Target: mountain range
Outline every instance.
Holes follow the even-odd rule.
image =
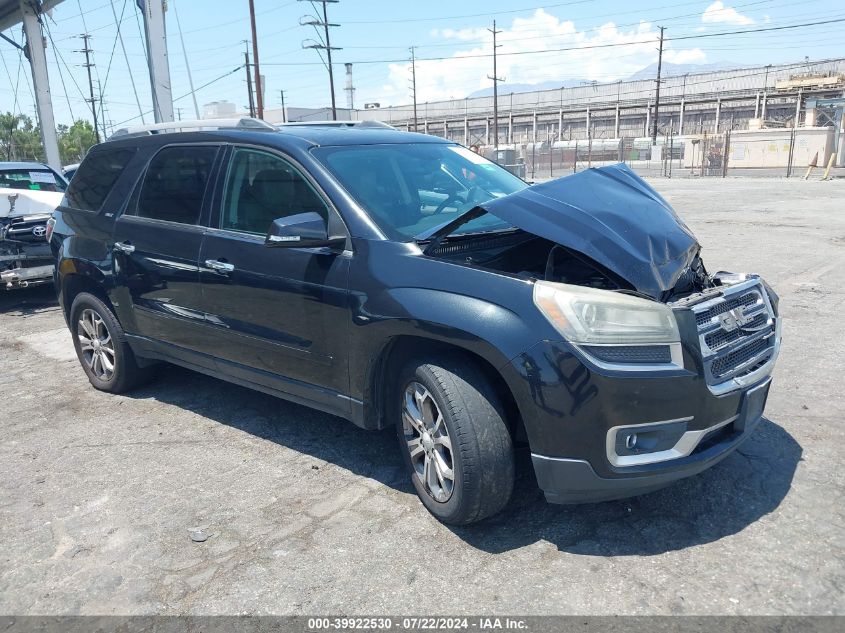
[[[574,78],[561,81],[547,81],[534,84],[520,83],[500,83],[498,89],[498,94],[502,96],[512,93],[517,93],[575,87],[597,83],[604,83],[580,78]],[[663,64],[661,72],[662,77],[678,76],[689,74],[727,70],[734,68],[731,64],[720,62],[705,64],[673,64],[668,62]],[[632,74],[622,81],[632,81],[654,79],[657,73],[657,63],[654,63]],[[493,90],[492,86],[470,93],[468,98],[492,96]]]

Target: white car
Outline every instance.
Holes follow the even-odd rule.
[[[67,185],[65,178],[47,165],[31,162],[0,162],[0,284],[7,289],[11,289],[46,283],[52,281],[53,265],[52,256],[46,239],[48,219],[63,198]]]

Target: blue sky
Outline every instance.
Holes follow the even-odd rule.
[[[420,101],[462,96],[490,85],[492,40],[488,30],[496,19],[500,41],[499,75],[514,83],[535,83],[573,78],[609,81],[622,79],[657,59],[656,41],[658,26],[663,25],[669,38],[845,18],[845,5],[829,0],[644,1],[572,0],[565,2],[482,0],[408,2],[403,0],[342,0],[329,6],[329,20],[342,26],[332,29],[332,45],[343,48],[334,54],[338,106],[346,105],[343,62],[353,62],[356,107],[374,101],[386,104],[409,103],[408,46],[417,46],[417,88]],[[88,92],[79,33],[90,32],[98,82],[104,87],[106,118],[116,124],[132,118],[140,122],[126,62],[116,38],[115,10],[143,111],[150,108],[149,86],[135,0],[65,0],[49,17],[48,63],[58,122],[89,116],[81,92]],[[247,0],[169,0],[167,17],[170,63],[174,97],[186,95],[190,90],[177,25],[177,13],[197,89],[243,63],[244,40],[250,38]],[[319,106],[329,104],[327,73],[315,50],[302,50],[302,41],[316,36],[311,26],[299,26],[300,17],[312,11],[311,3],[286,0],[255,0],[262,74],[266,77],[267,107],[278,107],[282,88],[289,106]],[[664,60],[679,63],[763,64],[845,56],[842,37],[845,22],[791,30],[667,42]],[[0,41],[0,110],[34,112],[27,68],[14,48]],[[214,100],[228,100],[242,106],[248,103],[243,69],[197,91],[199,106]],[[178,99],[183,118],[194,118],[191,98]],[[21,42],[19,26],[4,33]]]

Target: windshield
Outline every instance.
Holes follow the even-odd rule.
[[[524,189],[527,184],[496,164],[461,146],[448,144],[413,143],[358,146],[323,147],[312,150],[317,158],[329,169],[352,196],[369,214],[390,239],[406,240],[454,219],[459,215],[485,202]],[[487,213],[463,225],[454,233],[462,234],[509,229],[511,225]]]
[[[64,192],[66,188],[65,182],[59,178],[49,169],[42,168],[40,169],[10,169],[0,170],[0,189],[17,189],[56,192]]]

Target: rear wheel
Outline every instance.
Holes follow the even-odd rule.
[[[418,496],[429,511],[444,523],[467,524],[482,520],[498,512],[507,504],[513,488],[514,470],[512,441],[498,399],[484,376],[472,362],[457,356],[430,362],[409,364],[402,373],[393,396],[400,446]]]
[[[100,390],[112,393],[122,393],[138,386],[148,380],[151,375],[151,369],[139,367],[131,349],[126,341],[124,332],[113,313],[105,303],[97,297],[88,293],[80,293],[73,301],[70,312],[70,327],[76,352],[83,369],[94,387]]]

